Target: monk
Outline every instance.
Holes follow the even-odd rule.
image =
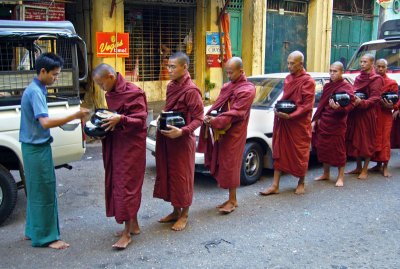
[[[372,157],[371,161],[377,162],[376,166],[370,169],[370,171],[381,171],[385,177],[391,177],[390,173],[388,169],[388,163],[390,159],[390,148],[391,150],[390,142],[391,132],[393,121],[392,116],[392,112],[394,104],[392,102],[382,98],[380,104],[377,108],[377,119],[378,117],[377,126],[376,142],[377,146],[376,151]],[[398,86],[396,81],[391,79],[386,75],[387,69],[387,61],[384,59],[378,59],[375,64],[377,73],[384,78],[384,84],[381,91],[383,93],[391,92],[397,94],[398,92]]]
[[[374,56],[367,54],[360,58],[361,74],[356,77],[353,90],[367,94],[367,100],[362,100],[356,96],[354,103],[355,108],[349,113],[346,134],[346,145],[347,155],[356,158],[357,162],[356,168],[347,174],[358,174],[358,179],[367,179],[368,175],[368,165],[370,160],[376,149],[377,110],[380,103],[381,95],[381,91],[383,84],[383,79],[380,75],[376,74],[373,64],[374,62]],[[364,165],[362,165],[362,158],[364,158]]]
[[[196,142],[194,131],[200,126],[203,121],[204,109],[201,94],[199,89],[193,82],[188,71],[189,65],[189,57],[184,53],[178,52],[170,56],[167,66],[171,81],[167,87],[166,105],[163,111],[173,111],[183,113],[186,125],[182,128],[178,128],[174,126],[168,125],[169,130],[162,130],[157,132],[156,143],[156,178],[153,196],[164,200],[171,203],[173,207],[173,212],[158,221],[161,223],[175,222],[171,228],[173,231],[180,231],[185,229],[188,220],[189,208],[191,206],[193,198],[195,155]]]
[[[226,73],[230,81],[223,86],[217,99],[205,116],[204,123],[201,129],[200,134],[198,152],[205,152],[205,166],[209,168],[211,173],[217,180],[219,187],[229,190],[229,197],[227,201],[217,206],[219,212],[227,214],[233,212],[238,205],[236,195],[236,191],[240,184],[240,172],[246,140],[251,105],[256,93],[254,85],[248,82],[243,70],[242,60],[238,57],[232,57],[226,64]],[[218,115],[214,115],[212,111],[217,111]],[[212,129],[213,135],[209,130]]]
[[[58,208],[56,188],[56,179],[52,154],[51,144],[53,140],[50,132],[50,128],[58,127],[70,121],[83,118],[90,113],[88,110],[83,108],[79,111],[61,118],[49,117],[48,108],[46,99],[47,95],[47,87],[53,84],[57,80],[64,62],[62,58],[55,54],[51,53],[43,53],[36,59],[35,66],[37,76],[33,80],[25,90],[22,97],[21,104],[21,117],[19,139],[21,146],[25,174],[27,198],[26,216],[25,239],[30,240],[33,247],[48,247],[54,249],[67,249],[70,245],[64,241],[60,240],[60,228],[58,214]]]
[[[334,166],[338,167],[338,174],[336,183],[336,187],[342,187],[344,184],[344,170],[346,162],[346,154],[345,139],[347,116],[352,107],[351,103],[343,108],[331,98],[332,95],[336,93],[346,93],[350,95],[350,100],[354,100],[353,89],[352,85],[343,79],[344,68],[342,62],[334,62],[330,67],[330,82],[324,85],[322,95],[317,110],[314,115],[312,121],[312,129],[316,136],[316,144],[315,144],[318,160],[323,163],[323,174],[314,180],[330,180],[330,166]]]
[[[126,81],[121,74],[116,72],[113,67],[107,64],[100,64],[93,70],[93,80],[97,84],[107,93],[105,95],[107,103],[109,109],[116,112],[116,114],[105,120],[102,126],[107,130],[111,131],[106,137],[102,139],[103,153],[103,159],[105,171],[105,189],[106,211],[107,217],[114,217],[117,223],[125,225],[123,231],[116,234],[120,237],[116,243],[111,246],[115,249],[125,249],[131,242],[131,234],[139,234],[140,230],[137,218],[137,214],[141,204],[142,188],[145,170],[146,146],[146,129],[147,105],[145,93],[139,88],[133,84]]]
[[[290,100],[294,102],[297,107],[295,111],[290,114],[279,112],[275,110],[275,114],[273,132],[273,144],[274,176],[272,185],[264,191],[260,192],[261,195],[279,194],[279,183],[282,172],[288,173],[299,178],[295,194],[304,194],[305,190],[304,181],[309,161],[311,137],[312,133],[311,126],[311,119],[315,96],[315,83],[311,76],[307,74],[304,68],[304,55],[299,51],[295,51],[289,54],[287,61],[290,74],[286,77],[284,83],[282,100]]]

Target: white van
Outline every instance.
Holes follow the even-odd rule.
[[[87,71],[86,46],[82,39],[76,34],[73,25],[69,22],[43,22],[21,21],[8,21],[0,20],[0,224],[11,214],[15,206],[17,197],[17,188],[24,188],[24,172],[21,149],[19,141],[20,117],[20,108],[21,98],[24,90],[36,75],[35,66],[35,60],[42,52],[55,52],[64,59],[64,66],[56,83],[48,88],[48,98],[49,113],[51,117],[64,116],[80,110],[79,83],[85,81],[87,77]],[[50,129],[54,140],[52,147],[54,161],[56,168],[65,167],[70,169],[69,162],[80,160],[85,151],[85,138],[80,120],[76,120],[59,128]],[[20,178],[14,178],[11,172],[13,170],[19,171]]]

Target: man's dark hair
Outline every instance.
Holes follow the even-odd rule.
[[[57,68],[62,68],[64,63],[64,60],[59,56],[53,53],[43,53],[36,59],[35,68],[38,76],[40,72],[42,68],[43,68],[48,72]]]
[[[173,54],[170,57],[170,59],[177,59],[179,63],[179,64],[183,65],[186,64],[188,69],[189,67],[190,61],[188,56],[186,56],[188,55],[182,52],[177,52]]]

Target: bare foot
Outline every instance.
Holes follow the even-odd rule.
[[[304,194],[305,192],[305,187],[304,183],[299,183],[295,191],[295,194],[300,195]]]
[[[171,228],[172,230],[176,231],[180,231],[184,230],[187,224],[188,218],[189,217],[185,217],[183,216],[179,218],[174,224]]]
[[[360,179],[364,180],[368,178],[368,172],[363,171],[359,174],[358,179]]]
[[[59,250],[68,248],[70,245],[67,243],[61,240],[56,240],[58,241],[55,241],[48,245],[49,248],[55,249]]]
[[[31,238],[27,236],[24,236],[23,240],[28,240],[26,241],[31,240]]]
[[[391,173],[389,171],[387,167],[383,168],[383,173],[384,177],[391,177]]]
[[[329,177],[331,176],[327,175],[324,174],[320,176],[315,178],[314,180],[317,181],[328,180],[331,178]]]
[[[228,200],[229,201],[225,201],[225,202],[221,204],[216,207],[217,209],[222,208],[230,201]],[[235,204],[234,202],[234,206],[237,207],[238,207],[237,201]]]
[[[140,229],[134,230],[130,229],[130,234],[133,235],[139,235],[141,233]],[[121,237],[124,231],[125,230],[123,230],[115,232],[114,236],[117,237]]]
[[[343,187],[344,186],[344,182],[342,178],[338,178],[335,185],[337,187]]]
[[[180,215],[180,213],[176,212],[172,212],[172,213],[165,217],[160,219],[158,222],[163,223],[175,222],[179,219]]]
[[[259,192],[260,195],[265,196],[271,195],[274,194],[279,194],[279,188],[272,186],[270,187],[264,191]]]
[[[235,204],[237,204],[237,202],[232,202],[228,201],[223,207],[219,209],[220,214],[221,213],[228,214],[234,211],[236,207]]]
[[[112,248],[119,250],[127,249],[125,248],[131,243],[131,239],[130,235],[123,234],[119,240],[114,244],[113,243]]]
[[[358,168],[355,169],[351,171],[345,172],[345,174],[360,174],[361,173],[361,169],[356,169]]]

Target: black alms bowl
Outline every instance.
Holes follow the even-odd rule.
[[[85,134],[88,136],[98,138],[106,136],[109,132],[107,131],[105,131],[105,129],[99,126],[94,125],[91,121],[87,121],[89,122],[86,122],[84,129]]]
[[[366,93],[357,91],[353,94],[356,96],[363,100],[369,99],[368,98],[368,97]]]
[[[390,92],[387,92],[382,94],[382,98],[386,100],[386,101],[390,101],[394,104],[395,104],[399,101],[399,97],[398,94]]]
[[[338,92],[340,93],[336,93],[332,94],[332,99],[342,107],[349,105],[350,101],[350,95],[348,93],[344,92]]]
[[[186,125],[185,124],[184,116],[182,112],[179,112],[170,111],[166,112],[162,112],[158,121],[158,122],[157,126],[159,130],[168,130],[167,125],[169,125],[174,126],[178,128],[181,128]]]
[[[281,101],[277,101],[276,105],[275,103],[275,108],[278,112],[282,112],[288,114],[289,114],[296,110],[297,107],[296,106],[294,102],[290,100],[279,100]]]
[[[96,109],[95,113],[92,116],[90,120],[93,124],[94,125],[100,127],[103,122],[102,122],[103,120],[111,117],[116,114],[116,112],[106,109]]]

